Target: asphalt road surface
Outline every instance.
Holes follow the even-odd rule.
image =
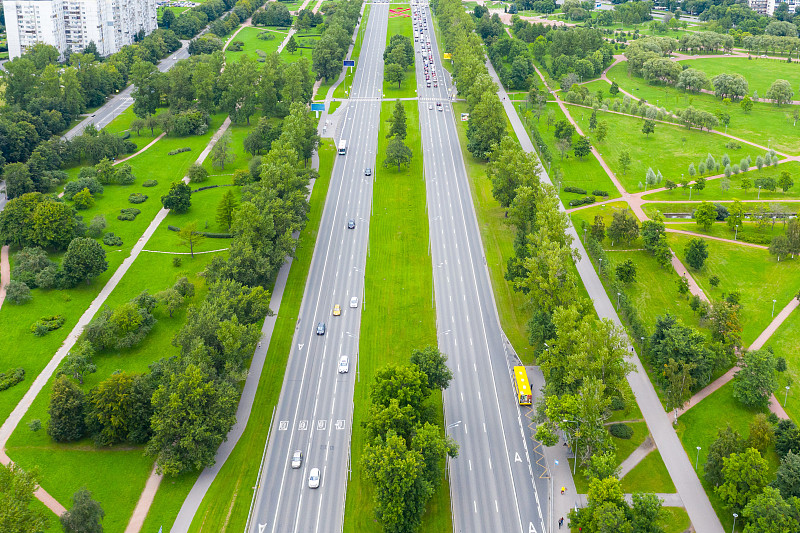
[[[454,532],[544,532],[546,498],[540,499],[534,483],[534,471],[523,426],[522,411],[517,403],[512,383],[514,358],[507,355],[505,338],[501,330],[455,123],[455,118],[448,99],[449,87],[440,64],[430,11],[425,4],[412,4],[412,8],[420,10],[420,18],[427,21],[427,29],[423,26],[423,39],[431,42],[429,55],[427,44],[416,43],[419,104],[435,292],[439,348],[448,355],[454,378],[444,395],[447,432],[460,446],[459,456],[449,463]],[[434,65],[429,72],[431,87],[427,87],[422,60],[432,56]],[[437,87],[433,87],[435,68]]]
[[[347,155],[337,155],[297,324],[292,347],[253,508],[250,530],[258,533],[341,532],[348,476],[354,386],[357,378],[361,307],[370,303],[363,298],[364,273],[368,244],[373,178],[364,174],[365,167],[375,169],[383,75],[383,54],[386,39],[389,3],[379,3],[372,6],[340,138],[347,141]],[[311,468],[321,469],[320,488],[309,488],[308,480]],[[303,453],[303,463],[300,469],[291,469],[291,456],[296,449]],[[338,374],[339,357],[349,356],[350,373]],[[324,335],[316,335],[318,322],[325,322],[327,330]],[[342,306],[342,316],[331,316],[335,304]],[[348,219],[356,219],[356,229],[347,229]],[[349,306],[353,295],[359,299],[357,309]]]

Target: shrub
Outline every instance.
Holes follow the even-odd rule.
[[[11,280],[7,286],[6,295],[7,300],[15,304],[22,304],[30,301],[31,297],[30,290],[26,283],[15,280]]]
[[[177,256],[173,257],[172,263],[175,268],[180,267],[182,263],[182,259],[180,256]]]
[[[633,429],[629,426],[625,424],[619,423],[614,423],[609,428],[609,433],[614,437],[627,440],[633,436]]]
[[[202,232],[202,235],[209,238],[224,238],[228,239],[232,238],[232,234],[228,233],[216,233]]]
[[[133,193],[129,195],[128,201],[131,203],[136,204],[140,204],[144,202],[148,199],[148,196],[141,193]]]
[[[126,208],[121,210],[121,214],[117,218],[122,221],[132,221],[142,212],[138,209],[134,208]]]
[[[191,151],[191,147],[184,147],[168,152],[168,155],[175,155],[189,151]]]
[[[587,197],[576,199],[570,200],[569,205],[572,206],[577,206],[591,204],[595,202],[595,198],[592,196],[587,196]]]
[[[158,181],[156,180],[145,180],[142,184],[143,187],[153,187],[158,185]]]
[[[607,197],[609,196],[609,193],[607,191],[599,190],[593,190],[592,193],[592,195],[596,196]]]
[[[567,186],[569,187],[563,187],[563,191],[566,192],[581,194],[585,194],[587,193],[586,189],[581,188],[577,187]]]
[[[731,142],[726,143],[725,147],[729,149],[736,150],[742,149],[741,148],[741,144],[734,141],[729,141]]]
[[[233,40],[229,45],[227,49],[229,51],[241,51],[244,45],[243,41],[237,40]]]
[[[23,381],[25,373],[23,368],[20,367],[15,369],[9,370],[0,374],[0,392],[8,389]]]
[[[610,404],[610,408],[615,411],[619,411],[625,409],[625,404],[624,399],[620,396],[612,396]]]
[[[94,238],[98,238],[102,236],[103,231],[106,227],[106,218],[102,215],[98,215],[93,218],[88,227],[86,233],[88,237]]]
[[[38,336],[43,336],[50,332],[58,329],[63,326],[65,320],[62,315],[52,315],[54,316],[43,317],[36,321],[31,327],[31,332]]]
[[[776,371],[780,372],[784,372],[787,370],[787,366],[786,359],[783,357],[778,357],[776,360]]]
[[[103,243],[109,246],[121,246],[123,243],[122,239],[118,236],[117,236],[112,232],[108,232],[110,233],[105,234],[103,238]]]
[[[41,428],[42,427],[41,420],[37,418],[30,421],[28,424],[30,431],[34,432],[38,432]]]
[[[75,209],[79,210],[83,210],[88,209],[94,205],[94,199],[91,194],[88,188],[84,188],[73,196],[74,205]]]
[[[102,194],[104,189],[102,185],[95,177],[89,177],[85,178],[80,178],[74,181],[67,183],[64,189],[64,199],[68,200],[72,200],[75,195],[85,189],[88,189],[91,195]],[[87,169],[92,167],[83,167]]]
[[[206,181],[208,177],[208,171],[200,165],[194,162],[189,168],[187,172],[188,177],[192,183],[200,183]]]

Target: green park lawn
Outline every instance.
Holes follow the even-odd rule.
[[[667,228],[685,231],[690,231],[695,233],[728,239],[736,239],[740,241],[754,243],[763,246],[768,246],[769,242],[773,237],[785,233],[784,223],[780,222],[776,222],[774,227],[770,224],[764,227],[759,227],[757,223],[749,221],[745,221],[738,229],[730,228],[726,222],[718,222],[714,223],[709,231],[705,231],[694,222],[690,221],[676,223],[668,223]]]
[[[590,155],[580,161],[570,149],[562,160],[560,153],[556,148],[556,140],[554,134],[554,127],[547,125],[547,115],[551,110],[555,116],[554,123],[565,119],[565,115],[554,101],[546,105],[546,110],[537,122],[536,118],[531,115],[527,119],[530,128],[538,128],[542,137],[547,144],[552,158],[549,173],[551,177],[557,168],[563,171],[562,189],[558,195],[566,206],[570,200],[587,196],[563,191],[563,187],[569,186],[584,188],[589,195],[594,190],[601,190],[607,192],[610,198],[616,198],[620,195],[613,183],[594,156]],[[521,120],[525,121],[526,115],[518,111]]]
[[[275,30],[258,27],[244,27],[236,36],[233,40],[243,42],[244,44],[241,51],[231,51],[229,45],[225,52],[225,56],[226,62],[237,61],[244,56],[248,56],[252,59],[257,59],[276,52],[281,43],[284,39],[288,31]],[[258,37],[262,33],[273,36],[272,39],[265,40]]]
[[[310,201],[309,219],[298,240],[296,251],[276,321],[252,410],[251,420],[258,423],[248,423],[232,453],[213,482],[194,519],[190,531],[199,531],[210,524],[217,525],[227,523],[230,531],[240,531],[244,529],[252,496],[252,488],[257,479],[259,463],[252,458],[261,456],[271,421],[267,414],[277,405],[308,273],[328,189],[335,156],[335,147],[332,141],[324,140],[319,149],[320,161],[319,178],[315,182]],[[162,483],[142,531],[156,530],[162,524],[166,531],[171,527],[183,501],[198,475],[175,479],[173,484]]]
[[[526,328],[529,312],[526,308],[526,299],[524,295],[515,291],[504,277],[508,259],[514,255],[514,229],[507,224],[504,210],[492,195],[491,184],[486,177],[486,163],[476,158],[466,150],[466,123],[456,119],[458,133],[476,212],[496,302],[503,330],[523,362],[529,363],[533,361],[534,353],[528,342],[528,336]],[[467,110],[464,102],[453,102],[453,110],[456,117]]]
[[[383,83],[383,93],[386,98],[407,98],[416,96],[416,72],[413,63],[405,71],[405,78],[401,83],[399,87],[396,83],[391,83],[385,80]],[[387,47],[392,36],[398,34],[409,38],[413,42],[413,27],[411,17],[390,16],[388,20],[388,24],[386,41]],[[417,54],[415,53],[415,61]]]
[[[766,250],[706,239],[709,256],[701,271],[690,270],[691,274],[712,301],[721,298],[722,294],[736,290],[740,292],[742,308],[740,318],[743,327],[742,338],[744,346],[749,346],[768,325],[772,319],[772,299],[776,300],[775,306],[776,312],[786,306],[798,291],[797,281],[800,277],[800,259],[776,261]],[[681,260],[685,260],[684,248],[692,236],[668,233],[667,238],[671,247]],[[719,286],[713,289],[708,280],[713,274],[720,278]]]
[[[353,428],[351,446],[352,464],[359,466],[365,441],[363,423],[370,405],[370,388],[376,371],[388,364],[407,364],[413,349],[437,344],[435,311],[429,297],[433,290],[433,278],[431,260],[428,254],[428,218],[425,211],[426,186],[421,177],[423,164],[417,102],[404,102],[409,127],[406,142],[414,154],[409,167],[401,170],[376,168],[373,195],[373,214],[370,221],[370,254],[366,262],[364,300],[369,303],[362,313],[359,355],[359,368],[362,378],[355,386]],[[375,519],[373,505],[374,494],[370,482],[363,478],[363,469],[356,469],[347,487],[344,532],[381,532],[381,527]],[[442,532],[452,530],[448,483],[443,479],[427,508],[421,530]],[[389,125],[385,118],[391,116],[394,103],[384,101],[382,108],[377,161],[382,162],[389,140],[385,138]],[[429,400],[440,424],[443,418],[441,395],[435,392]]]
[[[785,409],[787,413],[795,422],[800,421],[800,395],[796,390],[800,380],[800,311],[795,309],[787,318],[764,345],[773,348],[776,357],[785,357],[787,364],[787,371],[779,376],[779,386],[775,394],[777,399],[781,402],[786,402]],[[785,388],[788,384],[789,388],[788,395]]]
[[[592,95],[596,95],[598,91],[601,91],[604,99],[614,100],[615,99],[622,100],[624,95],[620,92],[615,95],[611,94],[609,90],[611,86],[609,83],[604,80],[600,79],[580,84],[587,88]]]
[[[661,526],[664,528],[665,533],[683,533],[689,529],[691,525],[688,514],[683,507],[662,507],[665,515],[660,521]]]
[[[54,443],[44,430],[32,433],[26,425],[33,419],[40,419],[45,427],[48,419],[47,411],[52,383],[52,379],[37,397],[8,442],[7,448],[8,456],[25,468],[38,467],[41,473],[41,485],[62,504],[69,507],[71,495],[82,487],[87,487],[106,512],[104,527],[111,531],[123,531],[153,466],[153,459],[144,457],[142,446],[123,445],[99,448],[88,438],[75,443],[63,444]],[[131,349],[101,352],[93,358],[98,370],[84,378],[83,390],[87,391],[117,371],[141,373],[146,372],[150,364],[162,358],[178,354],[178,348],[171,346],[172,337],[185,321],[188,306],[184,306],[171,317],[159,307],[153,312],[157,322],[141,344]],[[206,295],[205,281],[197,274],[204,269],[211,256],[198,256],[193,260],[185,258],[181,267],[173,267],[171,255],[141,253],[105,303],[113,308],[146,290],[153,294],[169,287],[181,276],[187,276],[196,287],[196,293],[190,303],[200,302]]]
[[[693,163],[697,166],[710,152],[718,161],[729,149],[724,148],[728,138],[711,133],[669,124],[657,123],[653,134],[646,136],[641,132],[643,119],[611,113],[599,112],[596,120],[608,122],[608,136],[599,144],[592,134],[590,139],[595,143],[601,155],[628,192],[640,192],[639,183],[644,183],[648,168],[661,172],[665,180],[680,182],[684,173],[688,179],[688,166]],[[588,131],[588,123],[592,110],[574,105],[568,105],[569,112],[584,131]],[[754,163],[757,155],[763,155],[764,151],[746,145],[732,157],[736,162],[749,154]],[[629,169],[623,175],[619,162],[619,155],[626,150],[632,159]]]
[[[681,415],[678,420],[676,431],[690,460],[694,462],[697,456],[697,446],[700,446],[698,476],[722,524],[725,531],[732,531],[733,519],[731,513],[716,494],[712,486],[704,481],[703,468],[710,447],[716,438],[718,431],[729,425],[746,439],[749,432],[749,424],[759,411],[746,408],[733,397],[733,382],[730,382]],[[780,464],[777,455],[771,446],[764,456],[769,464],[771,478]]]
[[[778,79],[788,79],[794,88],[798,81],[798,68],[796,64],[773,59],[759,58],[749,60],[743,57],[721,57],[719,58],[709,58],[685,60],[680,63],[683,68],[694,68],[705,72],[710,79],[721,73],[738,73],[745,77],[749,84],[750,95],[757,91],[760,98],[764,98],[771,84]]]
[[[622,479],[622,489],[624,493],[644,492],[665,493],[674,493],[676,490],[659,451],[656,449],[650,453],[625,476]]]
[[[727,106],[713,95],[685,93],[672,87],[651,85],[641,78],[629,76],[627,72],[627,62],[623,62],[611,68],[607,74],[609,79],[618,83],[620,87],[637,97],[673,111],[691,106],[713,113],[720,111],[728,113],[731,118],[727,133],[776,150],[796,155],[800,152],[800,141],[798,137],[800,125],[795,125],[791,117],[792,110],[789,106],[777,107],[770,103],[756,102],[751,112],[747,115],[736,102]],[[723,146],[729,140],[721,136]],[[748,151],[743,145],[742,152]],[[658,125],[655,136],[658,137]],[[723,126],[719,131],[725,131]]]
[[[239,169],[249,169],[249,164],[253,156],[244,150],[244,141],[247,136],[259,122],[260,112],[250,117],[250,124],[243,122],[239,124],[235,123],[231,123],[228,129],[230,136],[230,150],[234,157],[232,162],[224,164],[224,168],[215,167],[210,154],[201,165],[206,169],[209,174],[209,181],[193,185],[193,189],[201,186],[205,186],[211,184],[232,184],[232,176],[235,171]],[[276,119],[270,119],[270,122],[280,122]]]
[[[657,202],[647,203],[642,205],[643,211],[651,218],[655,216],[657,212],[664,213],[693,213],[699,207],[700,203]],[[778,206],[790,213],[796,213],[800,208],[800,202],[748,202],[744,204],[747,213],[753,210],[762,208],[766,210],[773,209]],[[728,234],[715,224],[709,233],[710,235],[721,236],[727,238],[734,238],[734,233],[732,229]],[[677,227],[681,224],[692,224],[696,227],[695,223],[688,219],[667,219],[666,222],[670,227]],[[767,231],[761,231],[754,225],[750,226],[750,222],[746,222],[746,228],[752,228],[754,233],[767,233],[772,234],[773,230]],[[783,230],[783,225],[779,220],[775,227],[775,232],[780,228],[781,234]],[[718,202],[730,209],[730,201]],[[743,229],[741,226],[739,230],[740,236]],[[699,231],[699,227],[691,230],[694,231]],[[717,203],[714,199],[709,201]],[[724,224],[726,229],[728,224]],[[674,221],[682,221],[677,223]]]
[[[691,200],[730,200],[783,200],[800,198],[800,162],[790,161],[780,164],[776,167],[771,166],[758,169],[754,167],[747,172],[729,177],[729,187],[727,191],[723,191],[721,187],[726,178],[717,178],[707,181],[705,186],[701,191],[693,187],[691,193]],[[785,192],[778,187],[775,191],[761,190],[752,186],[746,190],[741,187],[742,179],[746,177],[750,179],[751,185],[756,179],[772,177],[777,181],[783,171],[788,171],[795,182],[792,188]],[[666,190],[644,195],[645,200],[657,200],[684,201],[689,199],[690,194],[688,188],[679,187],[672,190]],[[739,161],[742,157],[737,153],[727,152],[733,162]],[[715,154],[715,159],[721,160]],[[684,176],[688,179],[688,173]],[[751,157],[754,163],[755,159]]]
[[[161,207],[160,196],[166,193],[171,182],[182,177],[189,165],[197,156],[222,121],[216,115],[212,120],[212,127],[207,135],[187,138],[164,138],[148,150],[129,162],[137,179],[135,184],[126,186],[118,185],[106,186],[102,195],[97,196],[95,207],[79,212],[87,223],[96,215],[106,215],[107,229],[123,239],[122,247],[105,247],[109,269],[89,284],[66,290],[32,289],[32,300],[21,306],[6,304],[0,310],[0,329],[5,332],[5,340],[14,350],[0,350],[0,367],[3,371],[21,366],[26,372],[26,379],[0,396],[0,416],[5,418],[25,393],[31,382],[55,353],[91,302],[121,264]],[[43,337],[37,337],[30,333],[30,325],[41,317],[59,314],[66,318],[62,328]],[[116,218],[122,208],[135,207],[127,201],[131,192],[142,192],[150,197],[146,202],[134,206],[143,212],[133,221],[120,221]],[[191,146],[193,151],[167,157],[167,152],[183,146]],[[157,187],[143,188],[140,184],[146,179],[156,179],[159,183]],[[60,262],[61,254],[51,254],[51,259]],[[163,160],[170,160],[170,165],[163,165]]]

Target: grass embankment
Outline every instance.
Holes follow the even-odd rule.
[[[589,136],[608,165],[628,192],[640,192],[639,183],[644,183],[648,168],[652,168],[654,172],[661,171],[664,179],[678,183],[683,179],[689,179],[688,168],[692,162],[697,167],[709,152],[719,161],[724,153],[731,154],[731,150],[725,147],[729,139],[712,133],[670,124],[657,123],[653,134],[646,136],[641,132],[643,119],[602,111],[597,114],[597,122],[604,121],[608,122],[608,135],[601,143],[597,143],[594,135]],[[568,110],[584,132],[588,131],[588,124],[592,109],[569,104]],[[765,151],[748,145],[743,145],[742,149],[730,156],[736,162],[750,154],[753,164],[759,155],[763,155]],[[627,172],[623,175],[619,162],[619,154],[626,151],[630,154],[632,160]],[[645,158],[636,155],[646,154]]]
[[[724,73],[738,73],[747,79],[751,96],[754,90],[758,92],[760,97],[764,98],[771,84],[778,79],[785,79],[789,80],[797,78],[798,72],[796,64],[778,60],[762,58],[757,58],[749,60],[745,57],[732,57],[709,58],[685,60],[680,62],[681,67],[694,68],[705,72],[710,80],[716,75]]]
[[[709,255],[703,268],[698,271],[692,269],[691,274],[712,301],[721,298],[723,292],[739,291],[741,298],[740,320],[743,327],[742,338],[745,347],[750,345],[772,320],[772,300],[776,299],[775,308],[776,313],[784,307],[798,293],[800,276],[800,259],[778,261],[769,255],[768,251],[709,239],[705,240]],[[681,260],[685,260],[684,248],[692,237],[678,234],[666,234],[670,245]],[[709,278],[715,274],[720,280],[719,287],[713,288],[709,282]]]
[[[277,403],[298,315],[329,184],[336,149],[331,141],[325,140],[320,147],[320,177],[315,183],[310,202],[309,219],[299,238],[294,259],[276,321],[251,414],[251,420],[258,423],[248,423],[239,441],[206,495],[191,526],[191,531],[242,531],[245,525],[261,457],[270,423],[268,415]],[[143,528],[147,532],[163,525],[167,530],[171,527],[178,512],[197,475],[163,481]]]
[[[405,78],[399,87],[394,83],[387,82],[384,78],[383,87],[383,93],[386,98],[410,98],[416,96],[416,74],[415,65],[411,64],[405,71]],[[386,42],[387,47],[392,36],[398,34],[408,38],[413,43],[413,30],[412,19],[410,15],[411,11],[407,7],[408,11],[408,16],[401,13],[394,14],[390,11],[388,23]],[[414,59],[416,61],[417,55],[415,52]]]
[[[731,531],[733,519],[730,511],[716,494],[713,487],[704,481],[703,468],[710,447],[716,438],[717,432],[729,425],[746,438],[749,432],[748,427],[753,418],[760,411],[748,409],[733,398],[733,383],[730,382],[680,416],[676,431],[689,458],[693,461],[697,460],[697,446],[700,446],[698,476],[722,524],[725,531]],[[779,463],[778,458],[772,446],[764,456],[769,465],[770,475],[773,479]]]
[[[244,27],[236,36],[232,42],[239,41],[243,43],[241,50],[237,51],[231,50],[231,43],[225,51],[225,56],[226,62],[238,61],[242,56],[250,56],[254,61],[260,57],[264,57],[277,51],[280,45],[288,33],[288,28],[286,31],[256,27]],[[262,33],[266,36],[270,36],[273,38],[267,39],[258,38]]]
[[[792,109],[788,106],[778,107],[765,101],[755,102],[751,113],[745,113],[737,103],[726,105],[713,95],[685,93],[672,87],[651,85],[641,78],[629,76],[627,70],[627,62],[622,62],[608,70],[607,76],[611,81],[616,81],[621,88],[637,97],[672,111],[686,108],[690,106],[713,113],[720,111],[730,114],[731,119],[726,133],[793,155],[800,153],[800,141],[798,137],[800,125],[795,125],[792,116]],[[662,148],[654,153],[672,154],[671,150]],[[718,135],[724,145],[730,139]],[[729,72],[738,72],[733,64]],[[719,131],[724,131],[725,127],[720,127]],[[648,150],[649,155],[653,155],[653,151]],[[759,93],[762,99],[765,94]],[[657,137],[659,125],[656,130]]]
[[[426,183],[421,179],[423,164],[417,102],[404,102],[409,126],[406,143],[414,153],[410,166],[402,170],[376,168],[373,195],[373,213],[370,223],[370,254],[366,262],[364,299],[370,302],[362,314],[359,354],[359,368],[362,378],[356,385],[354,395],[354,414],[351,452],[354,474],[348,485],[344,526],[344,532],[380,532],[381,528],[374,515],[372,486],[363,476],[360,462],[365,441],[363,425],[370,405],[369,394],[375,372],[388,364],[407,364],[413,349],[437,344],[435,311],[430,302],[433,285],[431,260],[428,254],[428,219],[425,209]],[[443,479],[427,508],[421,530],[444,533],[452,530],[450,511],[449,486]],[[378,140],[377,162],[382,162],[389,140],[385,137],[389,126],[385,119],[391,115],[394,103],[386,102],[382,104],[382,120]],[[443,420],[441,393],[433,393],[431,401],[439,423]]]
[[[32,301],[20,306],[7,303],[0,310],[0,330],[4,332],[6,346],[14,346],[14,350],[0,350],[0,367],[2,371],[22,366],[26,372],[26,380],[0,395],[0,417],[5,419],[24,394],[33,380],[49,361],[95,297],[128,255],[133,246],[161,208],[160,197],[168,191],[171,182],[180,179],[222,122],[218,116],[213,116],[210,131],[202,136],[183,138],[164,138],[147,151],[129,161],[137,180],[133,185],[110,185],[105,187],[103,195],[98,195],[94,207],[79,212],[87,224],[97,215],[105,215],[107,222],[106,231],[111,231],[122,238],[124,245],[116,247],[105,246],[109,268],[90,283],[66,290],[32,289]],[[61,314],[66,320],[61,328],[43,337],[36,337],[30,331],[30,326],[40,317]],[[121,208],[135,207],[141,211],[134,221],[121,221],[116,218]],[[149,195],[147,202],[135,205],[128,202],[128,196],[135,191]],[[191,151],[168,157],[167,152],[181,147],[192,147]],[[158,186],[145,188],[140,185],[147,179],[157,179]],[[63,253],[53,253],[50,258],[59,263]],[[135,138],[142,148],[147,142],[144,137],[141,143]],[[77,169],[71,173],[77,176]]]
[[[357,36],[354,42],[350,58],[355,61],[355,68],[348,68],[343,82],[338,85],[334,91],[333,98],[338,98],[343,99],[348,97],[355,73],[357,69],[361,50],[370,12],[371,4],[366,4],[359,26]],[[318,91],[315,100],[324,100],[327,95],[327,91],[324,93]],[[333,102],[328,113],[332,113],[334,109],[334,104],[339,104],[339,102]]]
[[[558,168],[563,172],[562,186],[558,196],[567,207],[570,200],[583,197],[595,190],[607,192],[610,198],[620,197],[620,193],[596,158],[591,154],[580,161],[570,149],[563,158],[556,147],[556,142],[553,125],[548,126],[548,114],[552,111],[554,118],[553,124],[567,118],[555,102],[549,102],[538,121],[532,113],[526,120],[530,129],[537,127],[551,154],[551,163],[549,173],[551,177]],[[584,188],[588,194],[577,194],[563,191],[563,188],[568,186]],[[525,113],[520,111],[517,105],[518,113],[522,122],[526,122]],[[588,131],[588,127],[583,123],[581,127]],[[593,144],[598,144],[593,138]],[[604,143],[608,143],[607,139]]]

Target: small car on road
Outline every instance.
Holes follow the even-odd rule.
[[[335,304],[337,305],[334,305],[333,312],[332,311],[333,316],[340,316],[341,314],[341,308],[339,304]]]
[[[301,467],[302,463],[302,453],[299,449],[293,453],[293,454],[291,462],[291,466],[293,469],[297,469]]]
[[[353,296],[350,301],[350,307],[353,308],[357,308],[358,306],[359,301],[358,297],[354,296]]]
[[[341,356],[339,360],[338,367],[338,373],[342,374],[344,373],[348,373],[349,371],[349,357],[347,356]]]
[[[370,167],[366,167],[368,168],[365,168],[364,173],[365,176],[371,176],[372,174],[372,170]]]
[[[308,483],[309,488],[318,488],[320,485],[320,470],[317,468],[312,468],[310,472]]]
[[[349,219],[347,225],[348,229],[355,229],[356,226],[355,219]]]
[[[319,322],[317,326],[316,333],[318,335],[325,335],[326,330],[326,326],[324,322]]]

